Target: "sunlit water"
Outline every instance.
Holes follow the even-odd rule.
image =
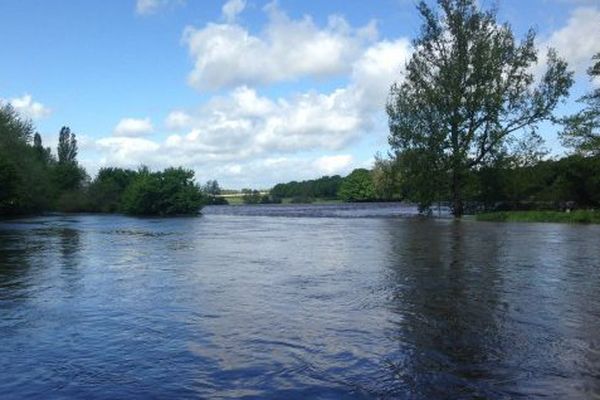
[[[440,398],[600,398],[600,225],[500,224],[410,217],[414,210],[396,205],[360,205],[356,206],[288,206],[207,208],[201,218],[139,219],[120,216],[51,216],[0,222],[0,398],[83,398],[87,399],[138,398],[265,398],[300,399],[389,398],[425,399]]]

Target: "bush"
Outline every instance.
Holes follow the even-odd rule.
[[[203,203],[203,198],[201,190],[193,181],[194,171],[181,169],[170,168],[160,172],[150,172],[146,170],[140,171],[126,190],[123,196],[122,208],[126,213],[134,215],[159,215],[164,216],[198,214]]]

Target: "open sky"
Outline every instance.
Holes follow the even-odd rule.
[[[0,98],[33,119],[47,146],[55,146],[60,127],[67,124],[77,134],[80,146],[80,162],[93,174],[102,166],[136,167],[142,164],[155,168],[180,165],[194,169],[198,180],[216,179],[227,188],[255,187],[266,188],[278,182],[347,173],[354,168],[370,166],[376,152],[386,152],[388,130],[384,107],[390,83],[401,78],[403,67],[411,52],[411,41],[418,33],[421,22],[413,0],[333,0],[321,1],[283,0],[275,1],[249,0],[209,1],[192,0],[0,0],[0,35],[3,39],[0,62]],[[537,31],[537,45],[544,54],[548,46],[555,47],[575,71],[577,80],[570,99],[559,108],[562,114],[577,109],[576,98],[599,82],[590,82],[585,73],[593,54],[600,51],[600,0],[480,0],[483,6],[497,5],[499,20],[509,22],[519,37],[531,26]],[[546,123],[541,132],[553,155],[564,153],[557,139],[558,128]]]

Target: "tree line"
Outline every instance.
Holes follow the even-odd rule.
[[[134,170],[118,168],[102,168],[93,180],[77,161],[78,149],[76,136],[67,126],[60,129],[56,157],[49,148],[43,146],[42,139],[30,121],[21,117],[10,105],[2,105],[0,109],[0,216],[12,216],[52,211],[75,212],[120,212],[136,215],[170,215],[198,213],[202,205],[212,199],[206,188],[202,188],[194,182],[194,172],[181,168],[168,168],[162,171],[151,171],[145,167]]]

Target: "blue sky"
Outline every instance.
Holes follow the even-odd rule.
[[[386,152],[387,123],[383,109],[389,84],[400,77],[403,64],[410,55],[410,41],[419,32],[420,20],[412,0],[257,1],[131,0],[80,1],[70,0],[8,0],[0,2],[0,36],[4,38],[0,74],[0,98],[34,120],[47,145],[54,147],[60,126],[69,125],[79,138],[81,163],[93,174],[100,167],[110,165],[133,167],[144,164],[156,169],[178,164],[195,169],[199,181],[217,178],[225,187],[268,187],[277,182],[347,172],[356,167],[370,166],[375,152]],[[578,79],[570,100],[558,110],[564,114],[577,108],[574,100],[593,85],[584,74],[592,55],[600,50],[600,0],[480,0],[484,6],[498,5],[500,21],[508,21],[519,36],[530,27],[536,28],[540,50],[552,45],[568,60]],[[564,153],[556,137],[557,128],[546,124],[541,132],[554,155]]]

